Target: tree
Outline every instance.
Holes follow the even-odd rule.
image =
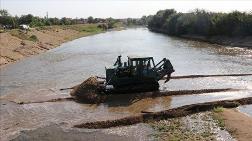
[[[236,11],[229,13],[215,13],[209,12],[202,10],[197,9],[191,12],[187,13],[177,13],[173,10],[170,9],[166,10],[160,10],[149,20],[148,24],[148,28],[153,31],[167,33],[165,34],[173,35],[192,34],[204,36],[213,36],[217,35],[234,36],[247,36],[252,35],[252,12],[248,13]]]
[[[9,14],[7,10],[3,9],[1,10],[0,11],[0,15],[3,16],[9,16]]]
[[[22,15],[19,19],[18,23],[21,24],[25,24],[29,25],[32,21],[33,19],[33,15],[29,14],[27,15]]]
[[[32,20],[33,21],[29,24],[31,27],[44,26],[45,24],[45,19],[37,17],[33,17]]]
[[[94,22],[94,18],[91,16],[89,16],[87,20],[88,23],[93,23]]]
[[[0,16],[1,14],[0,19],[0,24],[5,26],[7,28],[13,28],[17,27],[17,23],[15,22],[17,22],[16,17],[12,17],[8,12],[7,10],[3,9],[4,10],[0,10]]]
[[[109,17],[111,18],[106,19],[108,27],[109,28],[113,28],[116,22],[113,18]]]
[[[63,17],[62,19],[61,17],[60,23],[63,25],[70,25],[71,23],[71,19],[69,18]]]

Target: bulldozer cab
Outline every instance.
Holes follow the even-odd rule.
[[[145,68],[145,66],[150,68],[155,66],[154,62],[153,57],[136,57],[128,56],[128,62],[129,66],[135,67],[140,66],[144,66]]]
[[[128,56],[128,64],[132,72],[136,75],[141,76],[147,73],[147,71],[148,71],[154,67],[155,66],[154,62],[153,57],[140,57],[132,56]]]

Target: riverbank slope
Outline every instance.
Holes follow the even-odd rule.
[[[238,140],[241,141],[246,141],[252,138],[251,131],[252,133],[252,118],[245,114],[240,112],[236,109],[224,109],[223,111],[219,113],[219,116],[221,120],[223,120],[224,125],[227,129],[232,135],[234,137]]]
[[[193,35],[181,35],[180,37],[188,39],[202,41],[211,43],[216,44],[228,46],[239,47],[243,47],[252,49],[252,36],[240,37],[234,37],[220,36],[216,36],[208,37]]]
[[[100,28],[99,29],[98,24],[79,24],[75,25],[67,25],[53,26],[49,26],[39,27],[33,28],[26,32],[18,29],[14,29],[6,32],[4,33],[0,33],[1,40],[0,41],[0,48],[1,52],[0,61],[0,66],[3,66],[17,61],[25,57],[27,57],[41,53],[56,47],[65,42],[70,41],[74,39],[90,35],[101,33],[106,31],[106,29]],[[117,26],[115,28],[119,29],[121,27]]]
[[[237,37],[219,36],[210,36],[210,37],[198,35],[188,34],[183,34],[175,37],[183,38],[191,40],[201,41],[210,43],[215,44],[227,46],[238,47],[242,47],[252,49],[252,36],[247,36],[241,37],[243,36]],[[150,31],[159,33],[166,34],[165,31],[163,31],[159,29],[149,29]]]

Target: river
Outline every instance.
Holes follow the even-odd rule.
[[[91,121],[113,119],[136,114],[143,110],[156,111],[173,107],[194,103],[227,99],[233,99],[252,96],[252,76],[230,77],[219,77],[172,80],[165,84],[164,81],[160,81],[160,90],[206,89],[209,88],[230,88],[241,89],[240,91],[215,93],[200,95],[195,95],[152,98],[148,98],[140,100],[134,103],[130,103],[125,99],[121,99],[117,101],[95,105],[77,103],[73,101],[40,103],[19,105],[13,102],[31,102],[69,96],[69,91],[60,91],[59,89],[73,86],[80,83],[91,75],[105,76],[105,66],[112,66],[118,55],[122,55],[124,60],[129,56],[133,55],[144,56],[153,56],[156,62],[160,61],[163,57],[169,58],[174,67],[175,71],[172,75],[209,74],[251,73],[252,73],[252,50],[235,47],[225,47],[217,45],[177,38],[151,32],[144,28],[134,28],[120,31],[113,31],[86,37],[62,44],[60,47],[50,50],[45,53],[24,59],[14,64],[8,65],[0,69],[1,85],[0,83],[1,97],[1,119],[0,123],[1,129],[0,135],[3,140],[8,140],[19,135],[21,130],[28,130],[55,124],[59,124],[65,127],[70,127],[76,123]],[[100,130],[93,134],[89,134],[91,138],[100,135],[100,137],[110,135],[127,134],[127,136],[134,136],[136,140],[143,137],[151,131],[145,130],[141,130],[142,134],[135,131],[145,127],[141,125],[128,127],[127,132],[123,129],[117,132],[113,132],[109,130]],[[252,109],[248,106],[244,112],[251,113]]]

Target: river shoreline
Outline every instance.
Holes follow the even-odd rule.
[[[252,138],[251,131],[252,133],[252,118],[245,114],[241,112],[236,109],[224,109],[223,111],[218,113],[218,115],[223,122],[224,124],[224,126],[231,135],[235,138],[240,141],[244,141],[248,140]]]
[[[252,36],[238,37],[219,36],[213,36],[209,37],[198,35],[185,34],[178,36],[173,36],[175,37],[182,38],[190,40],[205,42],[213,44],[223,45],[225,46],[240,47],[245,48],[252,49]],[[149,29],[150,31],[167,35],[167,33],[164,32],[159,29]],[[168,35],[168,36],[172,36],[170,35]]]
[[[241,47],[251,49],[252,49],[252,36],[242,37],[234,37],[218,36],[208,37],[193,35],[183,35],[179,36],[179,37],[191,40],[201,41],[206,42],[213,44],[224,45],[224,46]]]
[[[63,43],[74,40],[79,38],[93,35],[109,31],[120,30],[124,28],[121,26],[117,26],[114,28],[109,30],[103,29],[98,27],[98,24],[80,24],[78,25],[69,25],[55,26],[51,26],[39,27],[33,28],[26,32],[21,30],[17,29],[10,30],[4,33],[0,33],[1,38],[0,42],[1,50],[0,63],[0,67],[2,67],[20,60],[23,58],[28,57],[45,52],[48,50],[58,47]]]

